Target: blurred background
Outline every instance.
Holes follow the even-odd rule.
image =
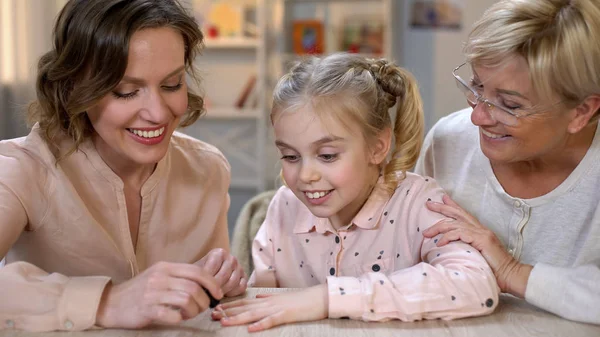
[[[495,0],[181,0],[199,22],[206,37],[206,47],[196,61],[203,79],[202,88],[207,99],[207,115],[192,126],[181,131],[217,146],[226,156],[232,165],[231,206],[228,223],[232,229],[240,210],[249,199],[263,191],[276,188],[279,169],[269,123],[270,95],[274,84],[294,60],[311,54],[322,55],[337,51],[357,53],[370,57],[383,57],[393,60],[413,73],[418,81],[423,96],[427,130],[441,117],[467,106],[455,85],[450,71],[462,61],[462,47],[471,26]],[[35,99],[36,64],[39,57],[50,48],[53,22],[66,0],[0,0],[0,140],[24,136],[29,132],[24,120],[24,110],[28,102]]]

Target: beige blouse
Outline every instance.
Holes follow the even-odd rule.
[[[79,150],[56,164],[56,157],[71,148],[72,142],[66,139],[61,142],[58,150],[52,150],[42,138],[40,129],[36,126],[27,137],[0,141],[0,257],[5,255],[7,265],[0,268],[0,329],[7,328],[41,331],[56,330],[82,330],[94,326],[98,305],[104,288],[110,280],[116,283],[126,281],[158,261],[195,263],[214,247],[228,249],[227,214],[229,199],[230,167],[223,155],[215,147],[179,133],[172,135],[169,149],[141,190],[142,201],[137,246],[133,247],[129,226],[122,180],[105,164],[90,141],[81,145]]]

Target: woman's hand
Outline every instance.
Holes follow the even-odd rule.
[[[212,318],[216,320],[221,320],[222,326],[230,326],[251,323],[248,327],[248,332],[253,332],[265,330],[283,324],[296,322],[322,320],[328,317],[328,294],[326,285],[324,284],[299,291],[275,294],[260,294],[254,299],[244,299],[222,304],[217,307],[223,310],[227,317],[223,317],[222,313],[218,310],[213,310],[212,314]]]
[[[152,266],[137,276],[119,285],[108,285],[105,290],[97,312],[96,323],[100,327],[133,329],[141,328],[153,323],[164,324],[176,324],[184,320],[192,318],[209,307],[209,298],[203,288],[210,292],[214,298],[220,299],[224,296],[220,287],[213,277],[200,267],[190,264],[160,262]]]
[[[437,246],[444,246],[450,242],[459,240],[471,245],[476,249],[479,250],[494,272],[497,282],[503,292],[507,292],[519,297],[524,298],[527,283],[532,266],[521,264],[508,253],[494,232],[482,225],[477,219],[454,202],[448,195],[443,196],[443,203],[427,202],[427,206],[430,210],[444,215],[452,219],[441,221],[423,232],[423,235],[428,238],[432,238],[439,234],[444,234],[437,243]]]
[[[224,249],[220,248],[217,248],[212,250],[204,257],[195,264],[200,266],[211,275],[213,275],[225,295],[229,297],[240,295],[246,291],[247,285],[247,279],[243,269],[234,256]]]

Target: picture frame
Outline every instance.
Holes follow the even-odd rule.
[[[411,12],[411,26],[414,28],[423,28],[427,29],[434,28],[440,28],[457,30],[461,29],[462,24],[463,6],[462,0],[414,0]]]
[[[324,42],[324,26],[322,22],[318,20],[297,20],[292,23],[292,30],[293,52],[298,55],[315,54],[322,54],[324,51],[325,40]]]

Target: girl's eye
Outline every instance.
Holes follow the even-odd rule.
[[[331,162],[337,159],[338,155],[336,154],[322,154],[318,156],[326,162]]]
[[[179,90],[182,86],[182,82],[179,82],[179,83],[173,86],[163,86],[163,87],[165,90],[173,92]]]
[[[300,156],[292,155],[283,155],[280,159],[291,163],[296,162],[298,161],[299,157]]]
[[[114,97],[118,99],[122,99],[126,100],[134,98],[137,95],[138,91],[139,90],[137,90],[127,93],[121,93],[114,91],[112,93]]]

